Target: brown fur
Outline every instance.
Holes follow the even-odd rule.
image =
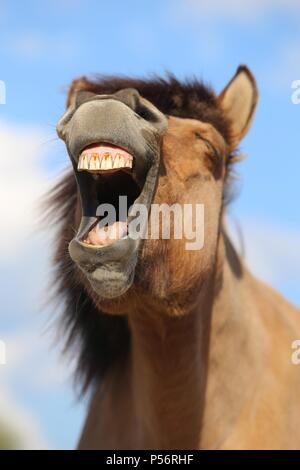
[[[126,87],[135,88],[169,117],[169,129],[163,140],[161,173],[154,201],[158,203],[200,202],[205,204],[205,249],[196,252],[184,250],[185,240],[149,240],[143,244],[133,287],[118,300],[100,301],[67,253],[67,246],[79,224],[80,207],[76,184],[72,173],[65,176],[52,193],[51,200],[52,213],[61,226],[55,260],[58,292],[66,300],[64,322],[68,332],[68,346],[76,344],[79,356],[78,369],[83,379],[83,389],[93,382],[95,391],[79,448],[285,448],[300,447],[300,433],[296,426],[300,415],[300,374],[290,362],[290,345],[300,332],[300,322],[295,309],[276,293],[253,278],[237,255],[223,229],[224,196],[232,148],[229,122],[212,91],[199,82],[181,83],[171,76],[165,80],[157,79],[147,81],[108,77],[94,82],[81,78],[73,83],[69,96],[69,103],[75,90],[82,89],[99,93],[111,93]],[[202,142],[194,139],[195,132],[201,132],[218,150],[218,158]]]

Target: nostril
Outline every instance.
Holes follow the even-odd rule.
[[[140,104],[136,110],[137,114],[142,118],[148,121],[155,122],[155,117],[151,111],[145,106],[143,106],[140,102]]]
[[[129,107],[135,111],[139,105],[140,100],[140,96],[138,91],[136,89],[132,88],[127,88],[116,92],[114,96],[125,104]]]

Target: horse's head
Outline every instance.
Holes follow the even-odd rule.
[[[220,231],[226,179],[234,150],[248,129],[255,107],[257,95],[254,79],[246,67],[240,67],[232,80],[218,97],[200,84],[191,83],[184,89],[174,78],[164,97],[163,81],[151,93],[137,81],[134,88],[123,86],[116,92],[117,83],[109,91],[109,80],[104,88],[83,80],[72,87],[67,110],[57,126],[59,136],[65,141],[72,163],[79,190],[78,209],[73,212],[82,216],[74,222],[79,228],[69,247],[70,256],[83,272],[82,280],[98,304],[106,311],[126,312],[130,292],[148,292],[155,297],[166,300],[176,298],[184,292],[191,299],[191,292],[198,292],[196,287],[214,268]]]

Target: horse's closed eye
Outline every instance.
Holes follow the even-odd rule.
[[[205,144],[207,148],[214,158],[219,158],[220,156],[220,154],[211,142],[205,138],[199,133],[201,132],[195,132],[195,137],[200,140]]]

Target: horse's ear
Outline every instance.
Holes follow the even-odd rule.
[[[232,148],[236,147],[247,132],[251,124],[258,98],[258,93],[255,78],[246,66],[243,65],[238,67],[237,72],[218,97],[218,101],[226,116],[229,120],[231,124],[231,143]]]

